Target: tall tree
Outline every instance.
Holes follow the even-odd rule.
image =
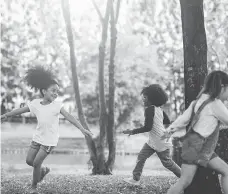
[[[113,0],[107,0],[107,3],[104,18],[102,15],[95,1],[91,0],[96,10],[100,20],[102,27],[101,41],[99,47],[99,68],[98,66],[99,71],[98,75],[99,85],[99,99],[100,111],[99,116],[100,134],[97,148],[98,162],[98,168],[97,170],[98,174],[111,174],[111,173],[115,159],[115,153],[116,147],[115,140],[114,121],[114,117],[115,83],[115,79],[114,74],[115,68],[114,57],[115,59],[116,42],[117,32],[116,28],[116,24],[118,20],[120,5],[120,0],[117,0],[116,17],[114,11]],[[108,33],[108,26],[109,18],[111,25],[110,32],[111,36],[110,47],[110,51],[109,74],[109,102],[108,106],[109,108],[107,112],[104,88],[105,84],[104,83],[104,73],[105,59],[106,45]],[[105,134],[107,137],[109,148],[109,154],[107,162],[105,160],[104,150],[105,142]]]
[[[70,60],[72,76],[73,85],[75,96],[76,103],[78,108],[78,111],[79,119],[85,129],[89,130],[89,128],[87,122],[86,122],[82,107],[82,105],[80,95],[78,79],[77,73],[76,62],[75,52],[73,35],[72,31],[72,27],[71,22],[69,4],[69,0],[62,0],[62,10],[66,26],[66,29],[67,35],[70,51]],[[86,137],[86,140],[90,154],[90,158],[93,164],[93,173],[96,173],[97,160],[96,149],[95,144],[92,138],[88,137]]]
[[[104,174],[106,170],[105,167],[105,155],[104,153],[105,139],[107,124],[107,114],[105,97],[104,84],[104,71],[105,55],[107,38],[108,24],[109,19],[110,15],[110,9],[112,1],[113,0],[107,0],[107,2],[104,19],[97,5],[94,0],[92,0],[92,2],[97,12],[102,26],[102,30],[101,41],[99,45],[99,61],[98,66],[99,72],[98,70],[99,90],[99,107],[100,105],[99,114],[99,118],[100,134],[98,144],[97,146],[98,164],[97,168],[98,174]]]
[[[114,127],[114,114],[115,94],[115,60],[114,62],[116,46],[117,33],[116,24],[118,20],[120,5],[120,0],[117,1],[116,16],[115,15],[113,1],[111,3],[110,18],[110,32],[111,36],[110,41],[110,51],[109,72],[109,101],[108,108],[109,106],[108,115],[107,138],[109,147],[109,154],[108,159],[106,165],[106,167],[109,173],[112,171],[115,160],[116,147],[116,143],[115,139],[116,137],[116,133]]]
[[[100,133],[98,141],[96,146],[94,141],[88,137],[86,140],[90,153],[91,160],[93,165],[93,174],[111,174],[111,173],[115,159],[116,144],[115,143],[114,118],[114,108],[115,82],[114,78],[115,64],[114,62],[116,46],[116,39],[117,35],[116,24],[118,20],[119,11],[120,5],[120,0],[118,0],[116,10],[116,14],[115,16],[112,0],[107,0],[105,16],[103,17],[97,5],[94,0],[91,0],[98,14],[102,27],[102,31],[101,40],[99,46],[99,56],[98,71],[99,93],[99,119]],[[71,23],[69,5],[69,1],[62,0],[62,9],[66,26],[67,37],[70,49],[70,57],[72,74],[73,84],[78,111],[79,118],[83,126],[88,130],[89,130],[88,124],[86,122],[82,107],[80,96],[77,73],[76,64],[76,59],[74,51],[74,42]],[[108,23],[111,15],[111,44],[110,51],[109,74],[109,112],[107,113],[105,94],[104,71],[105,63],[105,59],[106,45],[108,34]],[[105,139],[107,133],[107,137],[109,146],[109,156],[107,162],[105,159],[104,149],[105,147]]]
[[[187,108],[191,102],[196,99],[196,97],[200,90],[203,84],[205,77],[207,74],[207,43],[205,29],[204,25],[204,21],[203,0],[180,0],[181,9],[182,29],[183,36],[184,56],[184,63],[185,97],[185,108]],[[211,194],[220,194],[221,190],[218,178],[218,175],[211,170],[206,168],[199,167],[193,180],[192,184],[185,190],[185,194],[200,194],[204,193]]]

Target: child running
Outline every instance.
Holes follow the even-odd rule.
[[[192,102],[185,112],[174,122],[170,126],[162,138],[169,138],[174,132],[182,129],[187,126],[187,132],[184,138],[182,149],[182,156],[183,162],[181,168],[181,176],[179,180],[168,190],[168,194],[181,194],[191,183],[198,167],[199,166],[208,167],[212,169],[221,174],[221,185],[223,189],[224,194],[228,194],[228,164],[227,164],[215,154],[214,149],[215,150],[219,135],[219,124],[222,123],[225,125],[228,125],[228,110],[225,106],[223,102],[228,99],[228,76],[225,72],[219,71],[213,71],[206,77],[204,85],[196,100]]]
[[[54,74],[50,70],[45,68],[41,66],[36,66],[29,69],[26,74],[25,80],[30,87],[40,91],[42,98],[33,100],[26,105],[22,108],[16,109],[9,112],[5,114],[1,115],[1,120],[5,120],[9,117],[22,114],[30,111],[32,113],[36,116],[38,123],[27,155],[26,162],[28,165],[33,167],[33,179],[31,187],[31,193],[35,194],[38,193],[37,188],[37,184],[42,181],[45,176],[49,173],[50,169],[47,167],[41,167],[44,160],[57,145],[59,137],[59,112],[70,122],[82,132],[86,136],[92,136],[91,132],[83,128],[81,124],[71,115],[63,108],[63,104],[55,99],[58,97],[59,87],[58,83],[56,80]]]
[[[133,185],[140,185],[140,178],[146,160],[152,155],[156,152],[164,167],[168,169],[174,173],[177,177],[181,177],[180,176],[181,171],[179,166],[172,160],[171,156],[170,149],[172,145],[171,141],[161,140],[161,136],[163,135],[166,130],[163,124],[170,124],[170,121],[168,117],[161,107],[166,103],[168,99],[167,95],[160,85],[154,84],[144,88],[141,93],[143,97],[143,99],[145,110],[145,121],[143,127],[131,130],[126,130],[122,133],[132,135],[140,133],[149,132],[149,142],[145,143],[138,156],[137,159],[136,165],[133,171],[133,178],[123,180],[126,182]]]

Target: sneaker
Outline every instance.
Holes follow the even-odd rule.
[[[50,171],[50,168],[46,167],[45,166],[42,170],[41,175],[39,182],[41,182],[44,178]]]
[[[38,192],[37,188],[32,187],[30,190],[29,194],[38,194]]]
[[[140,181],[137,181],[132,178],[127,178],[129,179],[124,179],[125,182],[131,184],[132,185],[139,186],[140,185]]]

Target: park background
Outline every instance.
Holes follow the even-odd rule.
[[[115,74],[114,117],[114,129],[116,137],[116,156],[112,173],[130,175],[136,161],[137,154],[147,139],[147,133],[128,137],[122,135],[121,131],[125,129],[132,129],[140,126],[144,123],[143,110],[140,93],[143,87],[153,83],[160,83],[169,96],[169,100],[164,108],[172,121],[184,111],[184,65],[180,5],[179,1],[131,0],[120,2],[118,19],[116,23],[117,35],[114,59]],[[39,64],[51,67],[59,77],[61,85],[60,98],[64,103],[64,107],[72,114],[78,117],[78,107],[75,100],[75,90],[73,82],[69,45],[62,8],[61,1],[55,0],[46,1],[4,0],[2,4],[1,37],[1,114],[5,112],[24,105],[29,100],[38,97],[39,93],[35,93],[23,83],[23,76],[28,67]],[[91,1],[87,0],[81,1],[71,0],[69,9],[71,13],[72,31],[76,61],[77,75],[82,106],[85,118],[90,130],[94,133],[98,142],[100,137],[99,113],[101,108],[99,98],[101,94],[99,89],[100,79],[99,46],[106,41],[106,47],[104,59],[104,77],[103,81],[104,95],[104,101],[108,107],[110,102],[109,89],[109,72],[112,42],[110,26],[107,27],[107,40],[102,32],[104,28],[101,24],[99,10],[105,22],[106,1],[102,0]],[[32,170],[25,163],[26,152],[36,125],[32,115],[29,113],[14,117],[1,125],[1,162],[2,174],[6,174],[11,177],[26,175],[30,179]],[[60,140],[58,146],[45,162],[52,168],[52,174],[89,174],[91,170],[91,164],[89,152],[84,138],[80,132],[61,117],[60,122]],[[204,6],[205,26],[207,37],[208,53],[207,51],[208,70],[228,70],[228,24],[227,19],[228,1],[219,0],[215,2],[210,0],[204,0]],[[165,169],[155,155],[146,161],[144,175],[163,176],[169,176],[171,180],[174,176]],[[108,157],[107,139],[103,139],[105,156]],[[117,12],[117,6],[113,11]]]

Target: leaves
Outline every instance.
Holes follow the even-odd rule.
[[[134,0],[130,1],[122,1],[117,27],[118,33],[116,50],[115,65],[116,91],[115,95],[116,115],[116,125],[120,125],[119,121],[122,114],[131,115],[136,107],[140,105],[140,92],[143,86],[153,83],[158,82],[164,86],[169,94],[170,103],[166,105],[171,115],[180,114],[183,108],[183,95],[184,91],[183,72],[183,49],[180,10],[179,1],[157,1]],[[19,104],[29,97],[31,97],[31,90],[25,87],[21,81],[27,68],[31,65],[39,64],[51,66],[62,81],[62,94],[68,94],[62,98],[67,98],[74,95],[71,84],[71,76],[69,60],[69,48],[65,31],[64,21],[61,12],[60,1],[56,0],[46,1],[43,0],[38,3],[35,1],[21,1],[11,0],[10,2],[5,0],[2,4],[2,45],[1,50],[2,62],[1,75],[2,91],[2,96],[7,95],[11,97],[23,95],[21,99],[13,97],[11,103],[15,103]],[[77,59],[77,66],[80,90],[86,115],[90,123],[96,124],[98,117],[98,105],[97,84],[98,74],[97,64],[98,58],[98,47],[101,31],[101,26],[96,12],[90,0],[85,0],[85,3],[79,3],[74,0],[70,1],[72,17],[73,32]],[[226,12],[228,11],[228,6],[226,1],[219,0],[218,2],[208,1],[205,2],[205,24],[207,32],[208,50],[208,65],[209,69],[218,69],[227,70],[228,28]],[[106,51],[105,66],[105,78],[108,74],[107,66],[110,53],[110,44],[108,40]],[[104,13],[106,4],[104,0],[95,0],[102,13]],[[105,94],[108,90],[108,79],[105,79]],[[21,89],[21,92],[16,92],[15,88]]]

